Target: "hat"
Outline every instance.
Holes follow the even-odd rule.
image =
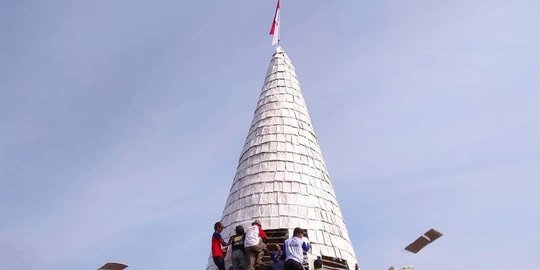
[[[259,224],[257,225],[262,226],[261,222],[258,220],[254,220],[252,224],[252,225]]]

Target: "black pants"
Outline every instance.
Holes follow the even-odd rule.
[[[292,259],[290,259],[286,261],[284,266],[285,270],[304,270],[302,264]]]
[[[215,264],[219,270],[226,270],[225,267],[225,262],[223,257],[213,257],[213,260]]]

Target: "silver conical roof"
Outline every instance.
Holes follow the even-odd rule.
[[[291,61],[282,48],[278,47],[271,60],[249,132],[245,142],[231,189],[223,213],[222,222],[226,227],[222,234],[225,239],[234,233],[234,227],[238,225],[249,226],[254,219],[261,220],[264,229],[291,229],[298,227],[308,230],[309,239],[312,244],[312,254],[318,256],[322,255],[344,259],[348,262],[350,269],[354,269],[356,257],[349,238],[348,233],[315,133],[300,87],[299,81]],[[209,262],[209,267],[213,268],[213,263]]]

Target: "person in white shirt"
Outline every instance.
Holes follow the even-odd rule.
[[[247,264],[246,270],[254,270],[256,266],[264,266],[262,260],[266,246],[265,242],[267,238],[266,234],[262,228],[261,222],[259,220],[255,220],[252,224],[253,225],[246,230],[245,236],[244,245],[248,261],[248,266]]]
[[[308,251],[310,248],[310,244],[308,239],[303,237],[304,230],[298,227],[293,230],[293,236],[285,241],[284,246],[283,252],[285,257],[285,270],[303,270],[302,262],[304,258],[303,253]]]

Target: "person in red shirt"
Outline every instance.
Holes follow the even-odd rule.
[[[223,239],[220,234],[223,230],[223,226],[220,222],[216,222],[214,225],[214,230],[215,230],[212,236],[211,243],[211,248],[213,260],[215,264],[219,270],[226,270],[225,268],[224,253],[222,247],[223,246],[227,246],[227,244]]]

